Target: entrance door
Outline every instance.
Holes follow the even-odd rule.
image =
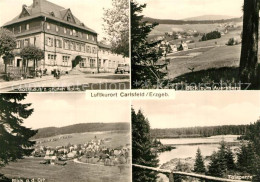
[[[22,67],[22,59],[17,59],[17,63],[16,67]]]

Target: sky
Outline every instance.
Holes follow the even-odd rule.
[[[242,17],[242,10],[243,0],[136,0],[137,2],[142,4],[146,3],[147,5],[142,14],[148,17],[162,19],[182,19],[199,16],[206,15],[224,15],[238,17]]]
[[[36,129],[46,127],[59,127],[71,125],[81,123],[107,123],[126,122],[130,122],[130,101],[92,101],[86,100],[85,93],[29,93],[23,103],[32,103],[31,108],[34,108],[34,112],[29,118],[25,119],[23,125],[30,128]]]
[[[88,27],[95,30],[99,35],[99,40],[101,40],[105,35],[105,34],[102,29],[103,19],[103,8],[107,9],[112,7],[112,0],[47,0],[49,1],[65,8],[70,8],[72,12],[72,14],[78,18],[81,21]],[[22,5],[26,4],[24,5],[30,6],[33,2],[33,0],[0,0],[0,26],[11,20],[22,12]]]
[[[202,92],[177,92],[174,100],[161,101],[155,100],[157,101],[138,101],[136,100],[132,102],[132,106],[136,111],[140,109],[144,112],[144,114],[148,119],[152,128],[179,128],[183,127],[206,126],[228,125],[249,124],[254,122],[259,119],[260,113],[260,96],[259,92],[255,91],[244,92],[234,92],[230,91],[216,92],[211,91],[211,92],[204,91]]]

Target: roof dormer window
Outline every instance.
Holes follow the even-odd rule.
[[[26,30],[28,31],[30,27],[29,24],[26,24]]]
[[[71,16],[72,15],[68,14],[67,19],[67,21],[71,22]]]
[[[49,31],[50,27],[50,23],[47,23],[47,28]]]

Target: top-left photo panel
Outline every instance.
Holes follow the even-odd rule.
[[[0,0],[0,92],[70,92],[90,90],[130,89],[130,73],[129,42],[129,15],[130,13],[128,0],[51,0]]]

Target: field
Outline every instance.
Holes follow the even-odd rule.
[[[44,159],[36,158],[26,158],[15,163],[11,163],[4,168],[0,169],[0,173],[3,173],[7,177],[11,179],[16,179],[20,178],[27,179],[39,179],[37,178],[45,179],[45,182],[105,182],[130,182],[130,167],[126,167],[120,172],[119,166],[106,166],[86,164],[81,164],[75,163],[70,160],[66,166],[48,165],[44,165],[39,163]]]
[[[171,59],[170,63],[168,66],[168,73],[169,78],[174,78],[183,74],[191,72],[189,69],[190,67],[190,69],[194,68],[194,71],[204,70],[212,68],[229,67],[238,67],[239,63],[241,45],[236,45],[238,46],[226,46],[216,47],[204,49],[201,51],[198,49],[195,53],[193,49],[191,52],[187,51],[186,50],[186,55],[197,53],[196,56],[186,57],[178,56],[173,59]]]

